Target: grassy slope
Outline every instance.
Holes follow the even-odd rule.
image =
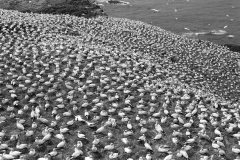
[[[91,17],[99,15],[106,15],[100,7],[94,4],[87,0],[30,0],[0,0],[0,8],[14,10],[25,12],[48,13],[55,14],[68,14],[78,16]]]

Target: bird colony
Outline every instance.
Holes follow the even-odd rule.
[[[0,10],[0,133],[0,160],[16,159],[25,160],[77,160],[81,159],[88,160],[112,159],[119,160],[182,160],[186,159],[211,160],[229,159],[240,160],[240,120],[238,99],[239,95],[239,54],[230,51],[226,48],[204,41],[188,39],[144,23],[125,19],[106,17],[100,17],[88,19],[67,15],[33,14],[22,13],[15,11]]]

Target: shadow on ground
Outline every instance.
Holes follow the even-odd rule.
[[[240,46],[231,44],[225,44],[224,46],[228,47],[229,49],[230,50],[235,52],[239,52],[240,54]]]

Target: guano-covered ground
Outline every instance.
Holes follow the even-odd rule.
[[[214,160],[225,159],[235,160],[239,159],[240,148],[239,144],[240,132],[239,103],[239,53],[230,51],[226,48],[206,41],[192,40],[144,23],[125,19],[101,17],[88,19],[67,15],[31,14],[14,11],[0,10],[0,98],[0,159],[42,160],[83,159],[87,160],[94,159],[130,159],[148,160],[162,159],[166,160],[197,159],[210,159]]]

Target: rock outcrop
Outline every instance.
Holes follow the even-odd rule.
[[[39,0],[0,0],[0,8],[4,9],[13,10],[17,10],[22,12],[26,12],[31,13],[29,12],[37,13],[58,14],[66,14],[78,16],[82,16],[88,18],[94,17],[100,15],[106,15],[102,9],[101,7],[94,3],[89,0]]]

